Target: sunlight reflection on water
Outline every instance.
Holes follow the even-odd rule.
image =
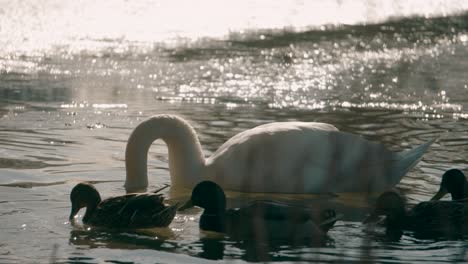
[[[279,196],[274,198],[299,203],[326,203],[347,216],[331,230],[325,245],[321,247],[286,245],[253,245],[236,242],[197,230],[200,211],[196,209],[177,216],[169,229],[120,232],[99,229],[73,228],[67,222],[70,188],[80,180],[94,181],[104,197],[123,194],[125,143],[132,129],[145,118],[158,113],[171,113],[183,116],[196,128],[207,157],[235,133],[267,122],[295,120],[329,122],[344,130],[383,143],[393,150],[407,149],[433,138],[438,138],[423,159],[399,185],[411,204],[426,200],[437,190],[441,174],[451,167],[467,170],[468,139],[467,132],[468,83],[467,76],[467,1],[329,1],[283,1],[273,4],[262,1],[219,2],[207,1],[193,3],[189,1],[157,2],[144,0],[132,1],[47,1],[1,1],[0,34],[0,209],[1,229],[0,262],[48,262],[50,258],[58,261],[94,263],[108,261],[183,263],[204,263],[210,259],[223,259],[227,261],[287,261],[358,262],[371,256],[374,260],[403,263],[464,261],[465,241],[423,240],[406,233],[398,242],[388,242],[378,236],[369,235],[360,222],[367,211],[367,200],[348,194],[337,197]],[[167,149],[163,142],[155,142],[149,152],[150,190],[169,182]],[[252,198],[229,192],[229,205],[240,206]],[[191,191],[185,190],[178,193],[164,192],[174,202],[186,199]]]

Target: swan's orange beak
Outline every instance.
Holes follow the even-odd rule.
[[[441,186],[439,190],[431,199],[431,201],[435,201],[439,200],[443,197],[448,193],[447,189]]]

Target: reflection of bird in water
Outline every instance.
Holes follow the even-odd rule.
[[[201,145],[193,128],[182,118],[172,115],[157,115],[139,124],[128,139],[126,150],[126,181],[125,185],[127,192],[145,191],[148,185],[147,170],[147,162],[148,150],[154,140],[161,139],[167,144],[169,152],[169,164],[172,186],[192,188],[202,180],[211,180],[217,182],[223,189],[231,191],[302,194],[307,193],[376,192],[381,192],[390,188],[399,183],[401,179],[420,159],[430,145],[432,141],[411,150],[395,153],[388,150],[381,144],[366,140],[360,136],[340,131],[331,124],[308,122],[278,122],[266,124],[241,132],[224,143],[212,156],[205,160]]]
[[[217,260],[223,259],[224,255],[224,249],[225,249],[223,241],[219,239],[207,238],[201,238],[200,241],[202,246],[202,250],[198,255],[201,257],[206,259]]]
[[[177,205],[169,206],[165,205],[163,195],[155,193],[150,193],[128,194],[123,196],[111,197],[102,201],[98,192],[93,185],[86,183],[79,183],[71,190],[70,198],[72,205],[71,213],[69,218],[72,222],[75,216],[81,208],[86,207],[86,211],[83,219],[83,223],[95,226],[99,226],[111,228],[137,228],[166,227],[171,223],[176,213],[177,209]]]
[[[439,200],[448,193],[450,193],[453,201],[457,200],[468,199],[468,182],[463,172],[457,169],[451,169],[447,171],[442,175],[442,180],[440,184],[440,188],[438,192],[434,196],[431,200]]]
[[[377,200],[374,208],[372,212],[364,222],[375,222],[379,216],[385,216],[385,220],[384,224],[386,228],[386,234],[391,237],[398,238],[401,236],[403,230],[413,231],[418,237],[459,237],[468,232],[468,208],[465,208],[465,203],[454,201],[432,201],[419,203],[409,210],[405,210],[405,200],[400,194],[394,191],[389,191],[380,195]]]
[[[237,240],[253,240],[258,241],[285,240],[294,242],[309,241],[323,241],[326,233],[334,224],[337,218],[334,210],[326,210],[319,212],[313,210],[309,208],[288,205],[271,201],[254,201],[245,207],[226,210],[226,198],[223,190],[216,183],[209,181],[205,181],[200,183],[193,189],[191,199],[179,210],[183,210],[194,206],[198,206],[204,209],[199,225],[201,230],[226,233],[231,238]]]
[[[130,230],[125,230],[125,233],[120,230],[113,229],[95,228],[90,229],[86,228],[81,228],[77,227],[70,231],[69,243],[78,246],[86,246],[91,248],[104,247],[114,249],[155,249],[160,250],[164,243],[173,244],[175,243],[170,241],[176,238],[175,236],[169,228],[136,229]],[[170,250],[170,246],[165,249]],[[174,249],[177,247],[174,244]]]

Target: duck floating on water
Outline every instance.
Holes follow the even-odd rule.
[[[251,202],[245,207],[226,210],[226,197],[224,192],[220,186],[213,182],[209,181],[203,181],[194,187],[190,200],[178,210],[183,210],[195,206],[200,207],[204,209],[200,219],[199,226],[201,230],[219,232],[226,234],[233,239],[270,241],[277,239],[299,241],[321,241],[327,232],[334,224],[338,219],[334,210],[315,211],[310,208],[289,205],[277,202],[264,200]]]
[[[161,139],[168,145],[171,186],[178,187],[192,188],[198,183],[204,180],[216,181],[223,189],[232,191],[300,194],[315,193],[372,192],[381,192],[395,186],[409,170],[416,165],[433,141],[428,142],[413,149],[397,153],[390,151],[382,144],[369,141],[358,135],[338,131],[333,125],[313,122],[278,122],[261,125],[237,134],[227,141],[210,157],[205,159],[200,143],[195,131],[189,123],[176,115],[156,115],[144,121],[137,126],[129,137],[126,148],[126,178],[125,187],[128,192],[145,192],[148,185],[147,168],[148,151],[153,141]]]
[[[380,195],[377,200],[374,208],[372,212],[364,222],[368,223],[377,221],[379,216],[386,216],[384,224],[388,235],[401,234],[402,230],[407,230],[412,231],[418,235],[424,237],[436,237],[440,236],[449,237],[458,237],[464,234],[468,234],[468,210],[463,202],[451,201],[429,201],[419,203],[409,210],[405,209],[405,200],[397,191],[389,191]]]
[[[71,191],[70,198],[72,205],[71,213],[69,217],[70,221],[74,221],[75,216],[81,208],[86,207],[86,211],[82,221],[86,224],[96,226],[111,228],[141,228],[166,227],[172,222],[177,210],[177,205],[169,206],[165,205],[163,195],[155,193],[135,193],[122,196],[112,197],[102,201],[99,193],[93,185],[84,182],[76,185]]]
[[[453,201],[460,200],[464,200],[468,201],[468,182],[465,176],[461,170],[457,169],[451,169],[447,171],[442,175],[442,180],[440,184],[440,188],[438,192],[434,196],[431,200],[439,200],[443,197],[449,192]]]

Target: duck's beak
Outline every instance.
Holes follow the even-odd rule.
[[[439,200],[443,197],[448,193],[447,189],[441,186],[439,190],[431,199],[431,201],[435,201]]]
[[[189,200],[184,204],[180,207],[179,206],[178,211],[182,211],[188,209],[188,208],[192,208],[194,206],[192,201],[191,199]]]
[[[69,220],[70,222],[74,220],[75,215],[77,214],[80,209],[80,207],[75,205],[76,204],[72,204],[72,207],[71,212],[69,218]]]

